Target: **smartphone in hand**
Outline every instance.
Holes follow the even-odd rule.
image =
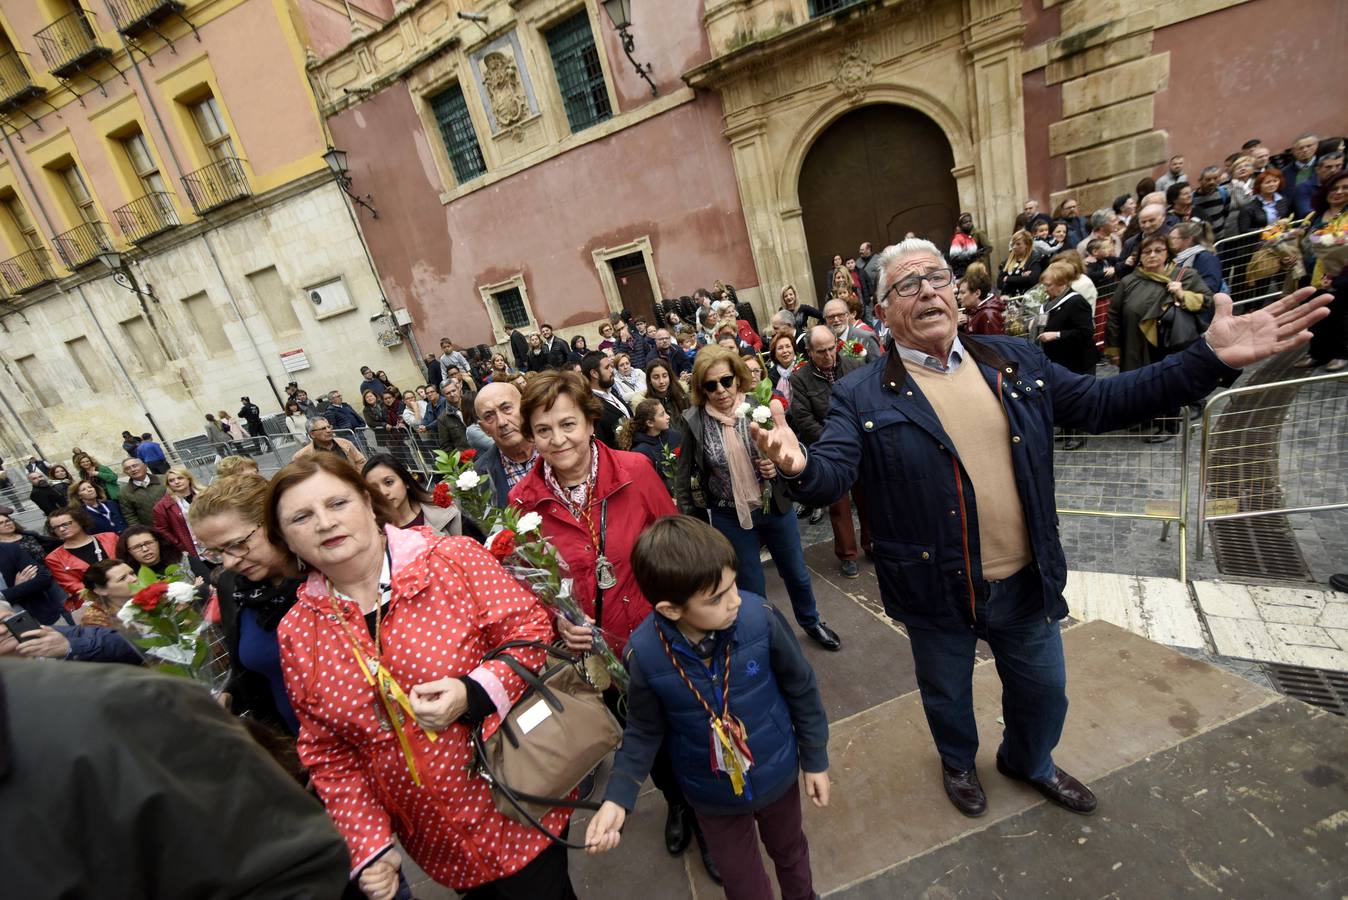
[[[21,641],[25,640],[23,635],[41,630],[41,624],[28,611],[24,610],[7,619],[3,623],[15,638]]]

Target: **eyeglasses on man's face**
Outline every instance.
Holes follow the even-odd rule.
[[[902,298],[914,297],[921,292],[921,281],[925,280],[934,289],[941,289],[950,285],[953,280],[952,270],[948,268],[941,268],[929,272],[910,275],[898,281],[886,291],[885,297],[892,293]]]

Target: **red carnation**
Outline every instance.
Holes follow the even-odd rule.
[[[682,447],[678,446],[672,450],[672,455],[677,458],[681,455],[681,451]]]
[[[459,458],[461,462],[467,462],[473,460],[477,455],[477,450],[470,448],[462,451]]]
[[[151,612],[156,609],[160,601],[167,593],[169,586],[165,583],[155,583],[136,593],[132,598],[131,602],[146,612]]]
[[[512,530],[506,529],[499,532],[492,538],[487,547],[490,553],[499,559],[506,559],[515,552],[515,534]]]
[[[451,506],[453,502],[453,498],[447,483],[443,482],[437,484],[433,492],[432,501],[435,505],[441,508],[447,508]]]
[[[862,343],[858,341],[854,341],[850,346],[851,352],[858,354],[864,353],[865,349]]]

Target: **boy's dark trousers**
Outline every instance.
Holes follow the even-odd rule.
[[[780,799],[757,811],[733,815],[708,815],[698,811],[697,818],[709,842],[712,857],[720,871],[728,900],[775,900],[771,882],[761,860],[759,839],[774,862],[782,900],[809,900],[814,897],[808,843],[802,829],[801,798],[798,780]]]

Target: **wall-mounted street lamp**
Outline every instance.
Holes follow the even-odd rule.
[[[650,76],[653,67],[649,64],[643,65],[637,62],[633,56],[634,46],[634,39],[629,30],[631,23],[631,0],[601,0],[614,27],[621,37],[624,51],[637,74],[645,80],[650,87],[653,96],[658,96],[658,91]]]
[[[148,297],[158,304],[159,300],[148,283],[142,288],[133,271],[119,252],[109,249],[98,252],[97,257],[102,264],[113,272],[113,278],[115,283],[141,297]]]
[[[372,205],[373,197],[368,193],[362,197],[355,194],[351,191],[352,180],[349,175],[347,160],[348,152],[329,146],[323,157],[333,175],[341,188],[353,202],[367,209],[375,220],[379,218],[378,212]]]

